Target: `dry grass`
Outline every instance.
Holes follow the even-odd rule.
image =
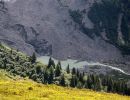
[[[19,80],[15,81],[11,80],[7,81],[8,80],[0,80],[0,100],[130,100],[130,97],[118,95],[119,94],[114,94],[104,93],[96,92],[89,90],[83,90],[68,88],[66,88],[54,85],[45,85],[39,84],[29,80]]]
[[[18,77],[13,78],[15,79],[10,79],[8,76],[12,77],[9,74],[4,71],[0,71],[0,100],[130,100],[130,97],[120,95],[116,94],[107,93],[99,92],[95,92],[90,90],[82,89],[78,89],[63,87],[58,86],[54,85],[45,85],[33,82],[33,81],[27,79],[25,80]]]

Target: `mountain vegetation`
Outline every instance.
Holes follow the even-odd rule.
[[[84,73],[82,70],[75,68],[75,66],[71,69],[69,65],[64,70],[60,61],[57,63],[50,57],[47,65],[41,64],[43,63],[37,61],[37,54],[41,55],[52,55],[55,57],[63,59],[68,58],[82,59],[87,60],[100,62],[112,62],[117,61],[123,60],[121,63],[126,66],[125,71],[129,68],[129,57],[123,55],[130,55],[130,0],[82,0],[82,2],[78,0],[77,1],[59,0],[40,0],[39,1],[33,0],[24,1],[20,0],[12,2],[6,0],[0,0],[0,67],[0,99],[5,100],[36,99],[42,99],[44,98],[53,100],[58,99],[63,99],[63,98],[71,100],[76,99],[101,100],[101,99],[110,100],[114,99],[117,100],[130,100],[130,76],[123,73],[117,72],[113,70],[108,74],[104,75],[100,75]],[[2,43],[6,43],[11,46],[19,49],[26,52],[29,56],[26,55],[18,50],[11,48]]]
[[[13,74],[14,76],[19,75],[22,77],[27,77],[37,82],[45,84],[55,84],[60,85],[65,87],[65,86],[69,87],[78,88],[83,89],[81,88],[91,89],[97,91],[101,91],[117,93],[126,95],[130,95],[130,87],[128,87],[127,82],[126,80],[115,80],[108,76],[103,76],[101,77],[97,75],[88,75],[79,71],[78,69],[74,68],[72,70],[69,68],[69,64],[66,69],[67,70],[63,70],[60,61],[56,64],[55,63],[51,57],[49,60],[48,65],[44,65],[36,61],[36,57],[35,53],[31,56],[27,56],[17,50],[11,49],[6,46],[2,44],[0,44],[0,68],[5,70]]]
[[[71,18],[72,16],[73,21],[77,23],[79,26],[80,30],[91,38],[93,39],[97,36],[98,37],[100,37],[106,41],[114,45],[122,51],[122,54],[129,55],[130,53],[130,29],[129,25],[130,21],[130,1],[128,0],[101,0],[101,2],[95,2],[88,13],[88,15],[86,15],[86,9],[82,10],[71,10],[69,11]],[[89,29],[85,26],[85,22],[83,20],[83,16],[88,16],[90,20],[94,23],[94,29]],[[119,16],[121,16],[121,25],[119,26]],[[122,36],[120,37],[119,33],[122,33]],[[121,28],[119,31],[118,28],[118,27],[122,27]],[[106,32],[102,34],[102,32]],[[105,35],[105,39],[104,37]]]
[[[120,49],[121,49],[122,53],[125,54],[129,54],[130,48],[130,33],[129,29],[130,30],[129,26],[130,18],[129,8],[130,4],[129,0],[102,0],[102,1],[101,5],[99,2],[99,4],[95,3],[89,13],[89,17],[94,24],[95,22],[95,30],[98,32],[97,30],[99,30],[99,32],[102,32],[104,28],[106,33],[106,35],[109,40],[107,41],[110,42],[115,45]],[[118,24],[118,19],[120,14],[122,14],[121,25],[121,30],[123,37],[123,42],[120,38],[119,40],[118,26],[119,22]]]
[[[52,84],[46,85],[38,83],[35,82],[26,78],[22,78],[18,76],[13,76],[9,73],[3,70],[0,70],[0,100],[62,100],[60,99],[69,100],[86,100],[84,99],[92,100],[114,100],[112,99],[119,100],[130,100],[130,97],[128,96],[124,96],[117,94],[107,93],[101,92],[97,92],[87,89],[80,89],[68,87],[63,87]]]
[[[117,38],[118,34],[117,29],[119,25],[118,16],[122,10],[117,6],[113,2],[119,1],[117,0],[70,0],[38,0],[40,1],[32,0],[26,0],[26,2],[22,0],[13,0],[13,4],[11,0],[2,0],[0,3],[0,41],[6,43],[11,47],[15,47],[15,48],[25,52],[26,54],[30,55],[34,52],[40,56],[48,55],[49,56],[53,55],[54,58],[65,59],[70,58],[75,59],[79,59],[97,61],[106,61],[112,60],[114,61],[119,59],[119,60],[123,59],[124,60],[122,55],[120,51],[117,47],[125,51],[125,53],[129,53],[128,47],[129,42],[127,42],[128,38],[128,32],[123,32],[128,30],[128,23],[127,18],[122,18],[122,26],[123,38]],[[104,40],[103,36],[107,38]],[[124,2],[126,6],[127,3]],[[126,11],[127,7],[126,9],[122,11]],[[113,52],[110,51],[113,50]]]

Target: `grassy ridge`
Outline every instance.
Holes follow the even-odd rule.
[[[43,99],[50,100],[62,100],[60,99],[67,100],[99,100],[130,100],[130,97],[123,96],[115,94],[101,93],[96,92],[89,90],[82,90],[69,88],[65,88],[54,85],[43,85],[29,81],[21,80],[17,81],[0,81],[0,100],[45,100]]]
[[[18,78],[14,80],[7,77],[9,76],[9,75],[3,71],[0,71],[0,100],[130,100],[130,97],[118,95],[119,94],[115,94],[100,92],[95,92],[91,90],[83,89],[70,88],[66,87],[62,87],[54,85],[45,85],[33,82],[33,81],[26,79],[27,80]]]

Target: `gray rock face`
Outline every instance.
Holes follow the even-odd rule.
[[[65,59],[69,57],[76,59],[87,60],[100,61],[115,60],[122,59],[122,56],[119,50],[114,46],[106,42],[102,39],[100,37],[96,37],[92,39],[80,31],[79,27],[78,26],[72,19],[69,14],[69,10],[82,10],[86,9],[86,14],[89,10],[95,1],[96,0],[19,0],[11,1],[11,0],[5,3],[0,3],[0,41],[4,42],[11,46],[16,48],[30,55],[31,54],[35,51],[37,54],[41,56],[46,55],[50,55],[56,58],[61,59]],[[94,25],[93,24],[86,15],[84,18],[85,25],[88,29],[92,29]],[[101,0],[97,0],[98,3]]]

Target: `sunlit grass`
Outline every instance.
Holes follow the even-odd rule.
[[[0,70],[0,100],[130,100],[130,97],[126,96],[124,96],[116,94],[100,92],[96,92],[91,90],[81,89],[72,88],[66,87],[62,87],[54,85],[45,85],[38,83],[35,82],[28,79],[24,79],[17,76],[15,77],[13,77],[8,73],[3,70]]]
[[[0,80],[0,100],[130,100],[130,97],[118,95],[119,94],[112,94],[99,92],[95,92],[90,90],[82,89],[76,89],[64,87],[62,87],[54,85],[45,85],[33,82],[34,81],[28,80],[19,79],[15,80]]]

